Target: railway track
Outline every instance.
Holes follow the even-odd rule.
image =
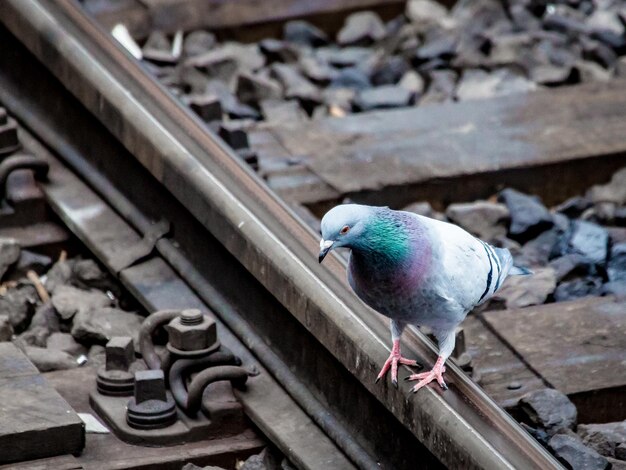
[[[235,392],[252,422],[297,468],[412,468],[417,460],[425,468],[560,468],[559,463],[453,363],[447,368],[449,390],[444,393],[432,387],[412,396],[408,389],[374,384],[376,373],[389,352],[387,324],[355,299],[344,280],[345,263],[335,256],[326,267],[319,267],[315,254],[318,238],[232,150],[162,87],[77,5],[71,2],[9,0],[0,5],[1,37],[6,46],[0,56],[0,101],[23,126],[22,141],[28,151],[45,159],[50,166],[49,179],[40,186],[55,213],[147,310],[201,308],[215,317],[223,343],[261,373],[249,379],[247,390]],[[404,349],[429,365],[436,357],[436,349],[424,335],[413,329],[405,340]],[[174,462],[155,452],[141,461],[118,462],[113,468],[137,468]],[[151,240],[150,251],[133,259],[120,260],[119,247],[132,247]],[[90,439],[84,456],[64,460],[62,465],[102,465],[99,455],[89,454]],[[78,375],[58,375],[50,380],[66,392]],[[155,235],[157,221],[167,220],[170,228]],[[198,445],[188,455],[204,458]],[[44,464],[54,466],[54,458]]]

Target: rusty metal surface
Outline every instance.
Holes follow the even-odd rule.
[[[25,355],[16,346],[9,342],[0,343],[0,395],[2,402],[0,409],[0,464],[22,461],[70,453],[79,453],[85,445],[84,425],[74,410],[49,384]]]
[[[250,428],[244,432],[230,437],[222,437],[171,447],[146,447],[133,445],[122,442],[112,434],[87,434],[85,448],[81,455],[50,458],[33,461],[20,465],[0,466],[4,468],[31,470],[67,470],[71,469],[100,470],[144,469],[165,470],[179,470],[185,463],[190,462],[200,466],[211,465],[234,468],[237,460],[260,452],[268,443]],[[44,374],[46,379],[70,404],[77,412],[95,414],[89,404],[89,394],[95,387],[95,368],[83,367],[75,369],[51,372]]]
[[[300,468],[309,469],[316,468],[321,461],[328,469],[350,469],[352,465],[331,441],[297,405],[250,352],[229,330],[219,319],[215,319],[221,340],[248,365],[259,371],[259,375],[250,379],[250,384],[245,392],[237,392],[237,397],[244,406],[246,413],[259,428]],[[123,246],[131,246],[142,238],[133,230],[91,190],[75,176],[66,170],[39,144],[25,132],[24,144],[39,155],[45,155],[51,166],[50,181],[43,189],[55,210],[81,241],[85,243],[104,264]],[[128,268],[119,273],[121,281],[148,310],[196,308],[208,312],[207,306],[172,269],[160,257],[153,257]],[[121,462],[129,466],[155,465],[160,461],[167,469],[168,462],[181,460],[181,454],[170,451],[160,452],[156,449],[145,449],[145,456],[119,441],[107,439],[105,443],[93,442],[92,452],[84,454],[87,463],[101,463],[111,460],[111,468],[124,468]],[[183,455],[202,457],[218,451],[211,447],[202,452],[203,444],[199,443],[195,445],[189,444],[181,451]],[[105,449],[99,449],[100,445],[112,447],[132,455],[126,460],[120,460],[116,454]],[[86,397],[95,387],[95,376],[88,379],[89,386],[84,392]],[[224,452],[228,447],[227,441],[216,448]],[[90,436],[91,442],[105,440],[101,437]],[[63,382],[65,390],[72,394],[67,383]],[[203,460],[208,464],[215,462],[207,457]],[[238,448],[234,443],[233,454]]]
[[[319,267],[311,253],[317,242],[313,234],[298,223],[290,212],[248,171],[242,168],[237,158],[158,86],[143,74],[107,36],[95,28],[71,4],[53,5],[47,2],[16,1],[3,4],[0,15],[7,26],[37,54],[42,49],[72,49],[74,55],[46,54],[39,56],[87,107],[100,115],[104,123],[157,179],[161,182],[235,255],[344,366],[437,456],[450,466],[497,468],[551,468],[559,465],[453,365],[449,366],[450,391],[443,394],[430,388],[408,399],[407,391],[373,386],[375,371],[388,354],[386,324],[356,301],[342,280],[344,268],[336,259],[329,264],[330,271]],[[406,349],[429,362],[436,356],[433,346],[418,335],[409,335]],[[36,29],[60,31],[60,22],[65,30],[62,34],[38,35]],[[73,35],[81,35],[80,43]],[[61,6],[63,13],[54,9]]]

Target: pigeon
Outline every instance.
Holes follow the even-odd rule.
[[[432,330],[439,343],[439,356],[431,371],[410,375],[406,380],[419,380],[412,390],[416,392],[435,379],[444,391],[447,387],[443,378],[445,363],[455,346],[455,329],[472,309],[488,300],[502,285],[507,276],[532,274],[526,268],[514,266],[511,254],[508,250],[494,247],[472,235],[458,226],[409,212],[392,210],[388,208],[345,203],[333,208],[322,218],[319,260],[320,264],[331,250],[341,247],[351,249],[347,272],[349,284],[360,299],[371,308],[391,319],[392,350],[377,378],[377,383],[391,368],[392,384],[397,387],[397,364],[419,366],[418,362],[401,356],[400,337],[406,325],[427,326]]]

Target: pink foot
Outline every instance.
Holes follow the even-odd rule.
[[[445,371],[445,366],[443,365],[445,361],[442,357],[439,357],[434,366],[432,370],[427,372],[416,374],[411,375],[405,379],[408,380],[420,380],[411,390],[415,393],[420,389],[434,380],[436,380],[443,390],[447,390],[448,388],[442,376]]]
[[[416,361],[402,357],[400,351],[400,340],[394,340],[392,350],[390,356],[385,362],[381,370],[376,379],[376,383],[380,381],[391,367],[391,380],[393,385],[397,388],[398,386],[397,374],[398,368],[398,364],[403,364],[418,367],[422,367]]]

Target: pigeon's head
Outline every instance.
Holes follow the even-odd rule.
[[[373,207],[354,204],[338,205],[326,213],[321,222],[321,227],[322,239],[320,242],[319,262],[321,263],[328,253],[333,249],[340,247],[352,248],[362,235],[366,227],[367,221],[372,213]]]

